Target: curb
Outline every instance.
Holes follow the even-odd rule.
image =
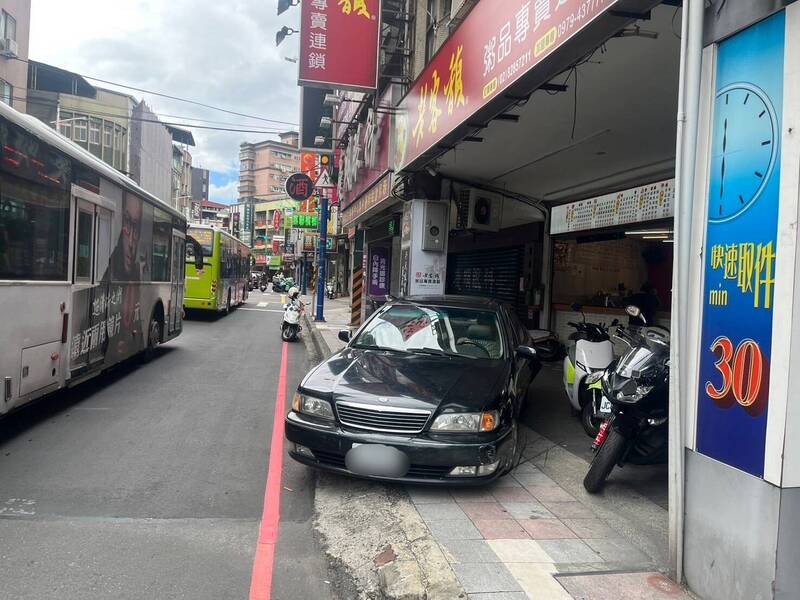
[[[313,321],[309,317],[307,313],[303,313],[304,329],[310,333],[311,341],[314,350],[316,354],[316,359],[320,361],[324,360],[331,356],[332,352],[328,346],[320,332],[316,328]]]

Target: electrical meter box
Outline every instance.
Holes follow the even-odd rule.
[[[423,251],[436,252],[444,252],[446,247],[446,240],[448,233],[447,221],[448,213],[448,207],[445,202],[437,201],[427,201],[424,203],[423,218],[423,234],[421,248]]]

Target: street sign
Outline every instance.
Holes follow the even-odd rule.
[[[313,195],[314,189],[314,184],[310,177],[303,173],[295,173],[287,178],[285,186],[286,192],[293,200],[300,201],[308,200]]]
[[[329,172],[328,168],[322,168],[319,176],[316,181],[314,185],[316,189],[330,189],[335,188],[335,184],[333,182]]]

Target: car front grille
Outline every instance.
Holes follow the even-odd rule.
[[[349,402],[336,402],[336,408],[340,422],[344,425],[360,429],[396,433],[418,433],[422,431],[431,415],[430,411],[415,409],[409,409],[393,407],[385,407]]]

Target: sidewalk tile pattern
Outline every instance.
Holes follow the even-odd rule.
[[[408,492],[418,511],[426,523],[471,600],[521,600],[528,597],[537,600],[571,600],[571,596],[555,576],[565,577],[567,573],[652,568],[652,561],[640,550],[625,540],[587,506],[577,500],[527,460],[511,474],[484,488],[440,488],[408,487]],[[531,443],[538,451],[546,447],[547,440],[533,434]],[[525,454],[536,455],[528,449]]]

